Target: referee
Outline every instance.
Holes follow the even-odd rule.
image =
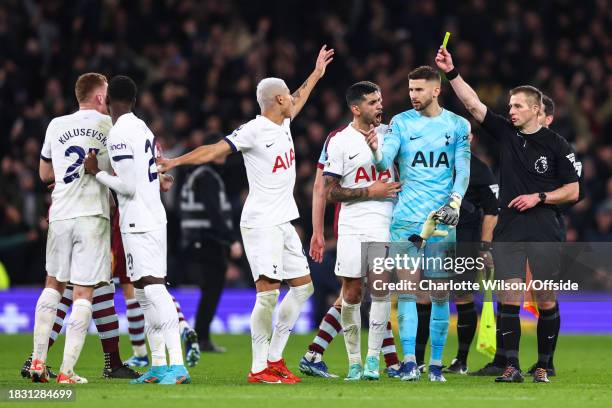
[[[542,99],[543,105],[541,113],[539,117],[539,122],[543,127],[548,128],[554,120],[555,106],[554,101],[548,96],[543,94]],[[558,316],[558,303],[555,298],[555,307],[557,313],[551,317],[555,322],[555,331],[546,374],[550,377],[556,375],[556,373],[553,360],[559,333],[560,325],[560,319]],[[577,201],[583,200],[585,194],[584,183],[584,179],[582,171],[582,163],[578,161],[574,151],[572,150],[574,156],[570,156],[575,170],[579,179],[579,197]],[[538,318],[537,328],[538,346],[540,349],[546,341],[547,335],[543,332],[546,325],[546,321],[552,316],[546,317],[540,314]],[[576,202],[572,202],[559,206],[558,219],[561,230],[562,239],[565,243],[567,231],[564,218],[562,214],[571,208]],[[527,374],[533,376],[538,366],[536,361],[527,372]],[[571,254],[562,254],[562,259],[567,256],[571,256]],[[561,270],[563,274],[564,265],[562,261]]]
[[[229,256],[235,259],[242,257],[242,247],[233,228],[231,204],[227,201],[224,182],[216,171],[216,166],[224,164],[225,158],[213,164],[190,167],[180,175],[180,205],[181,245],[183,249],[187,276],[201,288],[201,296],[196,316],[195,328],[199,339],[200,350],[204,352],[224,352],[225,348],[214,345],[210,338],[210,325],[214,317],[224,285]]]
[[[500,142],[500,215],[494,234],[494,255],[497,277],[508,283],[525,281],[525,263],[529,263],[534,280],[558,276],[560,267],[560,243],[563,239],[563,232],[559,224],[557,206],[577,201],[579,196],[578,177],[571,160],[572,152],[567,141],[554,132],[541,126],[538,119],[542,108],[542,93],[532,86],[521,86],[510,90],[509,111],[510,121],[492,112],[481,102],[473,89],[460,77],[453,64],[451,54],[444,48],[440,48],[436,57],[436,63],[446,74],[455,93],[475,119]],[[521,332],[519,316],[522,292],[509,290],[499,293],[502,305],[500,322],[507,362],[506,370],[495,382],[523,382],[518,355]],[[536,295],[541,315],[549,317],[543,330],[548,340],[539,348],[537,368],[534,373],[534,382],[548,382],[547,369],[555,333],[555,313],[559,319],[553,292],[538,291]]]

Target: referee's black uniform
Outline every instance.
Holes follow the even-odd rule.
[[[550,129],[543,128],[532,134],[523,134],[507,119],[488,110],[482,125],[490,134],[497,138],[500,144],[500,189],[499,196],[500,214],[493,238],[496,243],[533,243],[560,242],[564,240],[564,230],[558,220],[559,209],[553,205],[540,204],[523,212],[507,206],[513,199],[521,195],[553,191],[564,185],[579,181],[572,161],[573,153],[567,141]],[[556,276],[559,270],[559,255],[554,253],[556,246],[538,245],[513,245],[502,244],[494,246],[494,257],[497,279],[525,278],[525,265],[528,258],[534,279]]]
[[[192,167],[181,173],[180,206],[181,243],[184,250],[187,274],[191,281],[199,285],[202,290],[202,294],[196,317],[195,329],[198,334],[201,345],[204,349],[212,347],[210,340],[210,324],[214,316],[225,282],[225,276],[228,265],[229,249],[230,245],[238,240],[233,228],[231,207],[226,197],[224,182],[212,166],[208,165],[204,165],[196,167]]]
[[[573,163],[573,153],[567,141],[550,129],[543,128],[532,134],[523,134],[513,124],[503,117],[487,110],[482,126],[500,143],[500,213],[494,233],[493,255],[496,278],[506,280],[516,278],[525,279],[527,260],[534,279],[547,279],[558,275],[560,266],[560,244],[564,239],[565,232],[559,221],[559,209],[553,205],[540,204],[521,212],[507,205],[519,195],[551,192],[567,184],[577,182],[578,178]],[[500,331],[508,367],[502,376],[495,379],[501,382],[522,381],[518,356],[521,333],[520,320],[520,306],[504,300],[500,315]],[[540,311],[542,323],[538,322],[538,356],[537,369],[534,378],[542,379],[541,372],[546,373],[559,320],[558,307]]]

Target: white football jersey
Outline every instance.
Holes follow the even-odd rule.
[[[65,220],[83,216],[94,216],[99,215],[109,219],[109,191],[107,187],[97,182],[93,176],[85,174],[83,164],[84,159],[89,152],[96,151],[100,169],[105,170],[111,170],[106,146],[109,131],[112,126],[111,118],[94,110],[80,110],[72,114],[59,117],[52,120],[48,126],[41,153],[41,159],[52,163],[55,179],[55,186],[52,193],[52,204],[49,210],[49,221]]]
[[[156,159],[156,148],[153,134],[144,122],[138,118],[132,112],[119,117],[110,132],[108,143],[108,150],[112,166],[119,178],[127,180],[135,184],[135,192],[133,197],[117,194],[119,203],[120,223],[120,229],[122,233],[131,233],[153,231],[166,225],[166,214],[160,197],[160,186],[155,159]],[[133,174],[122,175],[120,170],[126,171],[125,167],[118,164],[124,160],[132,160],[131,165],[126,169]]]
[[[245,164],[249,186],[249,192],[242,213],[240,226],[249,228],[273,226],[282,224],[300,217],[294,198],[293,193],[296,178],[294,145],[290,129],[290,119],[286,119],[280,126],[265,117],[258,115],[256,118],[239,127],[230,135],[225,138],[233,150],[242,152]]]
[[[350,124],[330,137],[327,148],[327,160],[325,164],[323,175],[339,178],[341,187],[346,188],[364,188],[369,186],[377,180],[392,182],[397,179],[394,167],[378,172],[373,161],[373,155],[362,134]],[[342,202],[338,222],[338,234],[362,234],[373,230],[386,229],[390,226],[394,203],[392,199],[369,199],[365,201]],[[382,146],[387,125],[381,125],[376,128],[379,146]]]

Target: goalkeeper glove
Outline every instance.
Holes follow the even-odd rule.
[[[433,211],[429,213],[429,214],[423,226],[419,235],[412,235],[409,239],[409,241],[413,242],[419,249],[424,246],[426,240],[433,236],[443,237],[448,235],[448,231],[442,230],[437,230],[437,223],[435,219],[435,214],[437,214]]]
[[[435,219],[440,222],[447,225],[453,226],[453,227],[457,225],[459,220],[459,212],[461,204],[462,198],[458,193],[452,193],[449,202],[443,206],[435,212]]]

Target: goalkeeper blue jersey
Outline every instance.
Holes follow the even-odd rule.
[[[449,201],[450,193],[457,193],[463,198],[469,182],[470,164],[470,150],[468,138],[470,131],[470,124],[466,119],[445,109],[437,117],[427,117],[412,109],[394,116],[386,132],[382,151],[382,160],[375,162],[377,169],[386,169],[395,161],[398,166],[402,188],[395,206],[391,226],[391,232],[396,228],[404,228],[413,223],[423,223],[430,212],[436,210]]]

